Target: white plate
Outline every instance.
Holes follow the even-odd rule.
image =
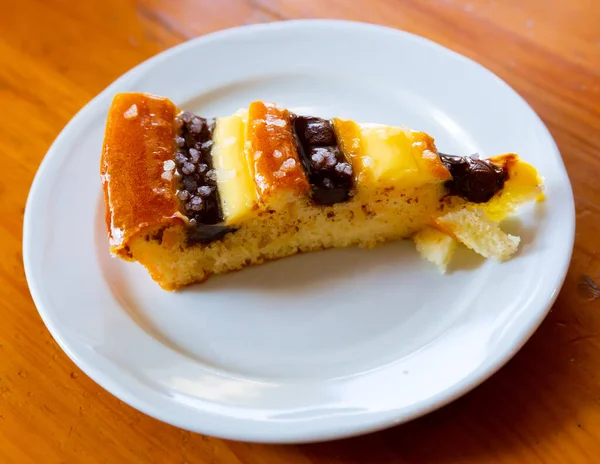
[[[558,150],[540,119],[514,91],[483,67],[436,44],[407,33],[371,25],[337,21],[297,21],[237,28],[202,37],[164,52],[124,75],[84,108],[60,134],[41,165],[29,197],[24,226],[24,261],[31,292],[44,322],[66,353],[95,381],[131,406],[162,420],[193,431],[233,439],[268,442],[306,442],[354,435],[401,423],[447,403],[482,382],[512,356],[538,326],[557,295],[570,261],[574,235],[574,208],[571,188]],[[389,244],[374,250],[347,249],[297,256],[214,279],[176,294],[161,291],[138,264],[127,263],[108,257],[99,171],[99,160],[105,120],[112,96],[118,91],[144,91],[167,96],[181,106],[207,116],[226,115],[256,99],[272,100],[304,113],[325,116],[337,115],[362,121],[405,125],[432,133],[441,151],[459,154],[481,153],[484,157],[514,150],[538,167],[546,182],[547,202],[526,209],[505,227],[520,234],[523,240],[519,255],[503,264],[480,260],[463,251],[450,274],[443,276],[419,258],[411,243]]]

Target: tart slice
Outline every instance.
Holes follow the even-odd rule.
[[[212,274],[220,274],[301,252],[352,246],[372,247],[382,242],[413,237],[421,254],[444,271],[458,241],[486,257],[504,260],[515,254],[519,238],[506,235],[497,223],[526,201],[541,199],[542,183],[535,169],[512,153],[485,160],[439,154],[430,135],[404,128],[295,114],[272,103],[258,101],[230,116],[208,119],[181,110],[166,98],[140,93],[116,94],[108,115],[101,164],[110,251],[116,256],[141,263],[160,286],[170,291],[206,279]]]

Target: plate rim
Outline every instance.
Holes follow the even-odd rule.
[[[572,187],[560,151],[547,127],[535,111],[520,94],[497,75],[481,64],[432,40],[407,31],[365,22],[334,19],[300,19],[232,27],[197,37],[167,49],[143,61],[121,75],[80,109],[62,129],[47,151],[37,170],[27,198],[23,223],[23,244],[22,249],[25,274],[32,299],[41,318],[53,338],[69,358],[98,385],[114,396],[147,415],[177,427],[212,436],[249,442],[274,443],[305,443],[344,438],[377,431],[412,420],[447,405],[480,385],[505,365],[527,342],[545,318],[555,301],[564,283],[573,253],[575,233],[575,211]],[[359,421],[341,430],[315,433],[310,430],[290,435],[283,433],[279,436],[264,434],[259,431],[248,431],[244,433],[215,433],[211,428],[198,423],[192,424],[167,415],[126,389],[109,377],[103,376],[101,371],[88,364],[76,354],[60,335],[60,328],[54,325],[50,316],[51,310],[45,308],[39,285],[32,277],[32,264],[28,245],[34,237],[30,226],[34,199],[47,170],[59,152],[58,148],[73,126],[83,119],[87,112],[115,88],[143,73],[148,68],[174,54],[180,53],[186,49],[253,31],[259,34],[289,27],[290,23],[301,27],[320,26],[349,27],[359,33],[377,32],[392,33],[435,49],[439,52],[452,55],[453,58],[478,67],[521,101],[536,119],[556,153],[562,172],[569,197],[566,206],[569,216],[565,226],[568,232],[569,242],[564,245],[565,251],[561,269],[555,280],[554,291],[548,300],[536,305],[537,312],[531,317],[528,324],[523,324],[514,342],[505,346],[475,369],[445,390],[427,399],[427,403],[407,414],[391,411],[373,424],[365,424]]]

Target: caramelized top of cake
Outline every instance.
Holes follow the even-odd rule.
[[[180,204],[175,195],[174,176],[175,164],[173,160],[175,129],[174,124],[177,108],[168,99],[140,93],[124,93],[115,96],[108,115],[101,164],[101,172],[106,208],[106,219],[111,248],[114,253],[127,254],[126,245],[129,239],[141,229],[165,221],[171,221],[180,216]]]
[[[248,109],[247,144],[247,155],[252,174],[255,180],[261,200],[266,203],[291,201],[300,196],[306,195],[309,189],[309,184],[298,155],[292,129],[288,110],[278,108],[275,104],[260,102],[252,102]]]

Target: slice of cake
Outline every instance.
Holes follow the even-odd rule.
[[[258,101],[230,116],[207,119],[179,109],[166,98],[140,93],[124,93],[115,96],[108,116],[101,165],[110,251],[119,257],[140,262],[164,289],[172,290],[207,279],[211,274],[224,273],[301,252],[356,245],[369,248],[386,241],[414,237],[421,254],[444,271],[458,240],[486,257],[506,259],[515,253],[519,240],[503,233],[496,224],[520,204],[541,197],[541,181],[535,169],[511,153],[486,160],[439,154],[430,135],[404,128],[294,114],[274,104]],[[485,241],[480,234],[498,237]]]

